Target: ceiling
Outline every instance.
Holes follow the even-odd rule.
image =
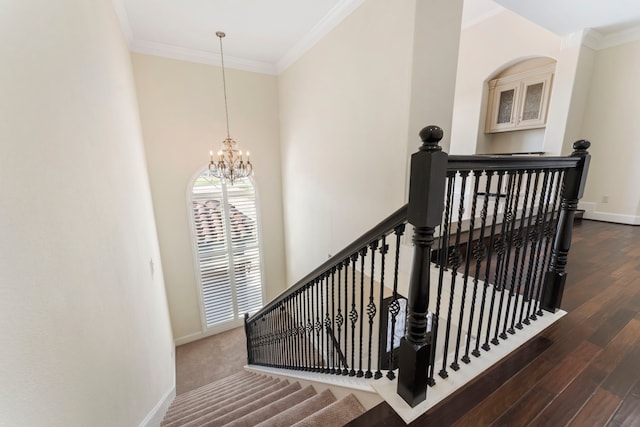
[[[125,34],[133,51],[219,65],[219,42],[215,35],[215,31],[224,31],[228,35],[224,40],[225,66],[271,74],[279,74],[366,0],[113,0]],[[640,0],[508,0],[465,0],[462,21],[463,28],[474,24],[507,8],[561,36],[587,28],[596,28],[598,37],[602,38],[614,34],[633,32],[634,38],[640,34]]]

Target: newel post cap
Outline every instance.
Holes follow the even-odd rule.
[[[419,133],[420,138],[423,142],[423,144],[420,148],[420,150],[435,151],[439,151],[443,149],[438,145],[443,137],[443,130],[438,126],[434,125],[430,125],[423,128]]]
[[[574,154],[586,154],[588,149],[591,145],[590,141],[586,140],[579,140],[573,143]]]

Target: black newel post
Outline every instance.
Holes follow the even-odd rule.
[[[576,167],[566,171],[564,176],[563,189],[560,212],[553,245],[549,269],[545,275],[544,289],[541,300],[541,308],[550,312],[555,312],[560,307],[566,280],[566,265],[572,237],[572,231],[575,213],[579,200],[583,195],[591,155],[587,151],[590,146],[590,142],[586,140],[580,140],[573,144],[574,151],[571,156],[580,157],[580,161]]]
[[[431,332],[427,330],[430,277],[430,261],[435,227],[440,224],[442,216],[448,155],[442,151],[438,143],[443,137],[443,130],[436,126],[428,126],[420,131],[420,137],[423,143],[418,152],[412,155],[411,164],[408,215],[408,222],[414,226],[414,254],[409,287],[407,310],[406,334],[401,340],[399,354],[399,368],[397,392],[412,408],[426,399],[427,382],[431,351]]]

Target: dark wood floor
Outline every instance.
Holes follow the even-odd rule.
[[[625,426],[640,426],[640,227],[583,220],[576,223],[568,267],[568,277],[562,307],[568,314],[499,364],[411,424],[415,426]],[[404,426],[404,422],[386,403],[382,403],[351,423],[350,426]]]

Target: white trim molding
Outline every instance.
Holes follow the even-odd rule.
[[[220,66],[221,60],[220,54],[213,52],[188,48],[150,41],[133,39],[130,43],[130,50],[134,52],[185,61],[200,63],[217,66]],[[266,62],[251,60],[225,55],[225,67],[240,70],[272,75],[276,74],[276,65]]]
[[[156,405],[149,413],[139,425],[139,427],[155,427],[159,426],[167,411],[171,403],[174,399],[176,395],[176,388],[174,383],[174,385]]]
[[[601,221],[632,225],[640,225],[640,216],[636,215],[618,214],[609,212],[597,211],[597,203],[593,202],[580,202],[579,203],[579,209],[585,209],[584,218]]]
[[[363,0],[340,0],[328,13],[324,18],[320,21],[276,63],[277,74],[281,73],[303,56],[306,52],[354,11],[365,1]]]
[[[174,339],[174,345],[177,346],[189,343],[204,338],[224,332],[233,329],[244,326],[244,319],[237,319],[207,329],[207,330],[194,333],[182,336]]]

